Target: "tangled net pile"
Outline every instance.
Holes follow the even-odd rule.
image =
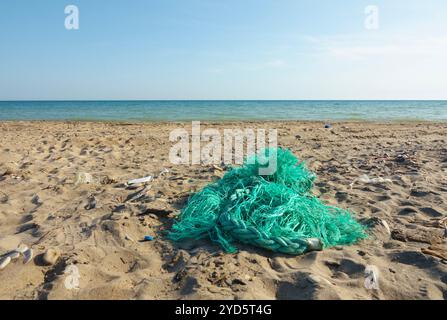
[[[221,245],[228,252],[237,252],[233,244],[237,241],[277,252],[296,255],[330,246],[351,244],[366,237],[365,228],[354,219],[348,211],[324,204],[310,192],[316,177],[289,150],[278,148],[265,150],[247,159],[242,167],[230,169],[221,180],[207,186],[190,198],[168,236],[172,240],[177,241],[188,238],[199,239],[207,237]],[[266,159],[271,159],[272,152],[276,152],[277,168],[275,174],[264,176],[259,175],[259,169],[267,167]]]

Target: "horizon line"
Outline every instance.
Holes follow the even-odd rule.
[[[222,101],[226,101],[230,102],[235,101],[273,101],[271,102],[280,101],[338,101],[366,101],[364,102],[373,101],[439,101],[447,101],[447,99],[9,99],[5,100],[0,100],[0,102],[123,102],[127,101],[144,102],[167,102],[174,101],[185,102],[208,101],[214,101],[218,102]]]

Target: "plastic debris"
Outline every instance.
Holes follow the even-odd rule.
[[[324,128],[329,129],[333,128],[332,127],[332,125],[330,124],[325,124]]]
[[[127,183],[127,185],[132,185],[146,183],[153,181],[153,176],[147,176],[142,178],[130,180]]]
[[[364,272],[365,276],[365,278],[364,285],[366,289],[373,290],[378,290],[379,288],[379,272],[377,267],[373,265],[367,265]]]
[[[79,287],[80,281],[79,283],[80,275],[79,270],[75,265],[71,264],[66,267],[63,273],[67,275],[64,281],[65,288],[69,290],[75,289],[79,289]]]
[[[353,180],[353,181],[350,185],[350,189],[352,189],[354,185],[357,181],[368,184],[377,184],[388,183],[392,183],[392,181],[391,179],[379,177],[375,178],[370,178],[368,175],[364,174],[359,177]]]
[[[76,185],[83,184],[100,184],[105,185],[113,183],[116,183],[116,180],[106,175],[95,175],[85,172],[79,172],[76,174],[75,183]]]
[[[144,236],[144,241],[152,241],[155,239],[151,236],[148,235]]]
[[[278,148],[262,150],[260,154],[247,159],[242,167],[232,168],[218,181],[210,184],[192,196],[174,224],[168,238],[175,241],[181,241],[185,239],[200,239],[208,237],[228,252],[237,252],[234,242],[244,243],[276,252],[298,255],[309,251],[320,250],[326,247],[352,244],[366,237],[365,227],[355,220],[349,211],[326,205],[313,195],[311,190],[316,176],[306,168],[305,164],[297,159],[290,150]],[[270,161],[272,152],[276,154],[276,171],[269,175],[261,175],[259,171],[269,165],[262,160]]]
[[[76,180],[75,184],[91,184],[96,183],[95,179],[93,177],[90,173],[82,172],[80,172],[76,174]]]
[[[139,191],[136,192],[129,195],[124,201],[125,202],[133,202],[138,200],[146,196],[148,191],[151,189],[151,186],[145,186],[144,188]]]
[[[165,168],[163,168],[163,169],[159,174],[159,176],[163,176],[170,172],[169,169]]]

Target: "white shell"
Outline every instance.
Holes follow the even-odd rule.
[[[127,234],[125,234],[125,239],[132,242],[135,242],[135,240]]]
[[[9,253],[6,256],[11,258],[11,260],[15,260],[15,259],[19,258],[21,253],[17,251],[13,251]]]
[[[16,249],[14,250],[22,254],[23,254],[28,250],[29,250],[28,246],[27,246],[23,244],[22,244]]]
[[[26,250],[23,254],[24,256],[24,258],[23,263],[26,264],[32,260],[33,256],[33,250],[31,249]]]
[[[11,257],[7,256],[7,257],[0,259],[0,270],[3,270],[11,261]]]
[[[389,236],[390,234],[391,236],[391,231],[389,226],[387,222],[388,221],[386,221],[382,219],[381,222],[385,228]]]

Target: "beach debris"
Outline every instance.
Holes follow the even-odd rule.
[[[12,260],[10,256],[7,256],[3,258],[0,258],[0,270],[3,270],[8,265],[11,261]]]
[[[28,248],[27,250],[23,252],[24,259],[23,260],[23,264],[26,264],[30,262],[33,258],[33,249]]]
[[[352,189],[354,185],[357,181],[367,184],[375,184],[392,183],[392,180],[388,178],[376,177],[378,178],[370,178],[368,175],[364,174],[359,177],[353,180],[353,181],[350,185],[350,189]]]
[[[75,184],[91,184],[95,183],[95,179],[93,177],[90,173],[82,172],[80,172],[76,174],[76,180]]]
[[[358,180],[363,183],[392,183],[392,180],[390,179],[386,179],[381,177],[375,178],[371,178],[367,175],[365,174],[361,176],[360,176]]]
[[[153,241],[154,239],[155,238],[149,235],[145,235],[143,240],[144,242],[149,241]]]
[[[72,264],[69,264],[65,269],[63,273],[67,275],[64,281],[64,285],[66,289],[70,290],[75,289],[79,289],[79,283],[80,275],[78,267]]]
[[[28,246],[24,245],[25,244],[21,244],[14,250],[16,251],[22,254],[23,254],[28,250],[29,250]]]
[[[308,250],[313,251],[322,251],[323,249],[323,245],[322,241],[318,238],[310,238],[306,239]]]
[[[16,249],[3,255],[0,259],[0,270],[5,268],[12,260],[18,259],[22,254],[24,257],[23,263],[25,264],[32,260],[33,256],[33,250],[29,248],[25,245],[24,244],[20,244]]]
[[[83,172],[79,172],[76,174],[75,183],[76,185],[83,184],[100,184],[104,185],[114,183],[116,183],[116,180],[106,175],[100,175],[100,176],[89,174],[91,173]]]
[[[130,180],[127,183],[127,185],[131,185],[147,183],[153,181],[153,176],[147,176],[142,178]]]
[[[366,226],[367,225],[369,230],[371,234],[374,234],[374,237],[383,241],[387,241],[389,240],[392,233],[387,221],[384,220],[378,217],[371,217],[365,221]]]
[[[132,237],[127,234],[125,234],[125,240],[132,241],[130,242],[135,242],[135,241]]]
[[[15,251],[12,251],[7,254],[6,253],[6,257],[10,257],[12,259],[10,260],[15,260],[20,257],[21,254],[18,252],[14,250]]]
[[[364,285],[366,289],[373,290],[379,290],[379,271],[377,267],[373,265],[367,265],[364,272],[365,278]]]
[[[159,174],[159,176],[163,176],[169,173],[170,172],[169,169],[165,168],[163,168]]]
[[[87,210],[90,210],[95,209],[97,204],[96,199],[93,195],[90,195],[87,200],[87,203],[84,208]]]
[[[126,205],[125,204],[122,204],[118,205],[112,209],[113,214],[114,213],[117,212],[121,212],[127,209]]]
[[[144,186],[143,189],[132,194],[130,194],[124,202],[133,202],[138,200],[144,197],[151,188],[151,186]]]
[[[337,209],[335,214],[326,204],[313,195],[313,188],[316,175],[307,169],[304,163],[299,161],[289,149],[277,148],[261,151],[246,161],[244,166],[233,169],[216,184],[209,184],[189,199],[188,203],[182,210],[178,219],[176,219],[167,238],[177,242],[187,239],[199,240],[208,236],[226,251],[234,254],[237,250],[234,244],[238,242],[285,254],[300,255],[313,250],[321,250],[322,244],[312,238],[320,238],[325,247],[354,243],[367,237],[366,228],[342,209]],[[260,171],[271,153],[275,152],[276,173],[268,177],[267,185]],[[280,205],[283,212],[292,212],[287,217],[276,212]],[[336,230],[337,233],[327,232],[326,236],[322,236],[322,229],[329,230]],[[299,226],[291,232],[285,225]],[[283,227],[273,230],[270,227],[272,223]],[[269,225],[264,223],[266,213],[269,213]]]
[[[401,163],[405,162],[408,158],[409,157],[405,154],[398,154],[395,159],[396,162]]]
[[[59,259],[60,255],[59,251],[55,249],[49,248],[44,254],[42,258],[44,264],[49,265],[54,265],[57,261]]]
[[[331,129],[332,127],[332,125],[330,124],[325,124],[324,128],[327,129]]]
[[[382,224],[385,228],[389,236],[390,235],[391,237],[391,231],[389,226],[387,222],[388,221],[386,221],[382,219],[381,218],[381,222]]]

